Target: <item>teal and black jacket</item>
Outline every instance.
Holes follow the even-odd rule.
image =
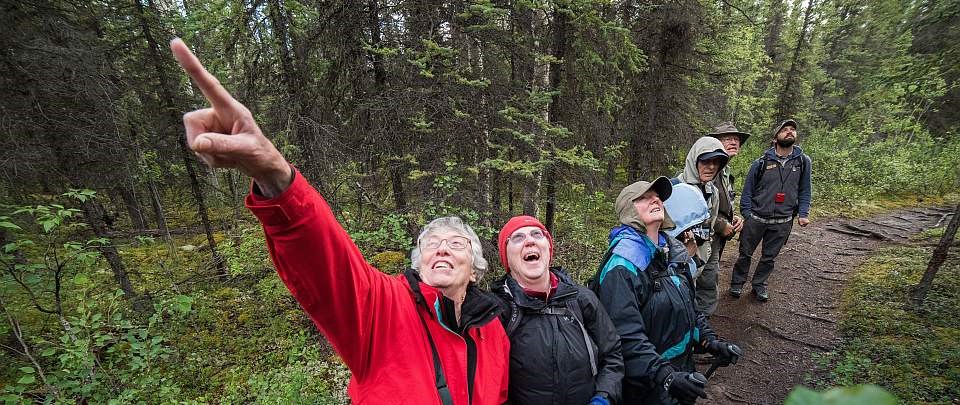
[[[593,281],[592,286],[613,322],[620,337],[624,363],[624,403],[643,403],[672,402],[663,391],[662,382],[672,371],[695,371],[692,355],[695,349],[716,338],[703,315],[695,310],[693,281],[689,269],[689,258],[681,243],[661,232],[656,245],[646,236],[626,225],[611,230],[609,247],[597,277]]]

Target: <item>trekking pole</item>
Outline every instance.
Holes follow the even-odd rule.
[[[708,377],[703,375],[698,372],[694,372],[687,375],[687,378],[702,387],[705,387],[707,383]],[[695,405],[697,400],[695,397],[692,401],[686,402],[681,402],[680,405]]]
[[[708,379],[713,375],[718,368],[722,366],[722,362],[719,358],[715,358],[710,367],[703,375]],[[743,356],[742,350],[737,346],[732,346],[737,357]],[[735,362],[732,363],[735,364]]]
[[[704,373],[704,376],[708,379],[711,377],[720,366],[720,361],[715,360],[711,365],[709,369]]]

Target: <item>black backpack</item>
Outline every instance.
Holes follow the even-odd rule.
[[[592,375],[596,376],[598,372],[597,367],[597,355],[594,349],[594,343],[585,327],[582,311],[578,301],[578,297],[573,297],[565,301],[565,306],[561,307],[548,305],[541,309],[536,311],[524,308],[520,308],[513,299],[509,300],[509,314],[506,318],[506,322],[504,327],[508,337],[511,337],[518,327],[525,313],[559,316],[568,315],[572,316],[581,330],[590,359]],[[504,288],[509,288],[505,283]]]
[[[766,166],[767,162],[772,160],[767,158],[765,151],[760,157],[755,160],[755,164],[760,164],[756,167],[758,168],[755,174],[753,183],[755,188],[761,180],[766,171]],[[805,153],[801,153],[801,159],[800,166],[801,176],[805,169],[807,162],[809,158]]]

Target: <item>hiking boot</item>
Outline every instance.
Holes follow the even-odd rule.
[[[743,290],[743,286],[731,286],[728,292],[730,296],[734,297],[735,298],[740,298],[742,294]]]
[[[755,296],[758,301],[763,302],[767,302],[769,299],[769,295],[765,287],[754,287],[752,290],[753,295]]]

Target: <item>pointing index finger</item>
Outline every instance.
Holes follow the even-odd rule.
[[[229,93],[220,83],[215,77],[206,70],[198,59],[180,38],[176,38],[171,41],[170,46],[172,52],[177,61],[193,80],[208,101],[212,104],[213,108],[219,110],[228,109],[232,107],[235,101]]]

